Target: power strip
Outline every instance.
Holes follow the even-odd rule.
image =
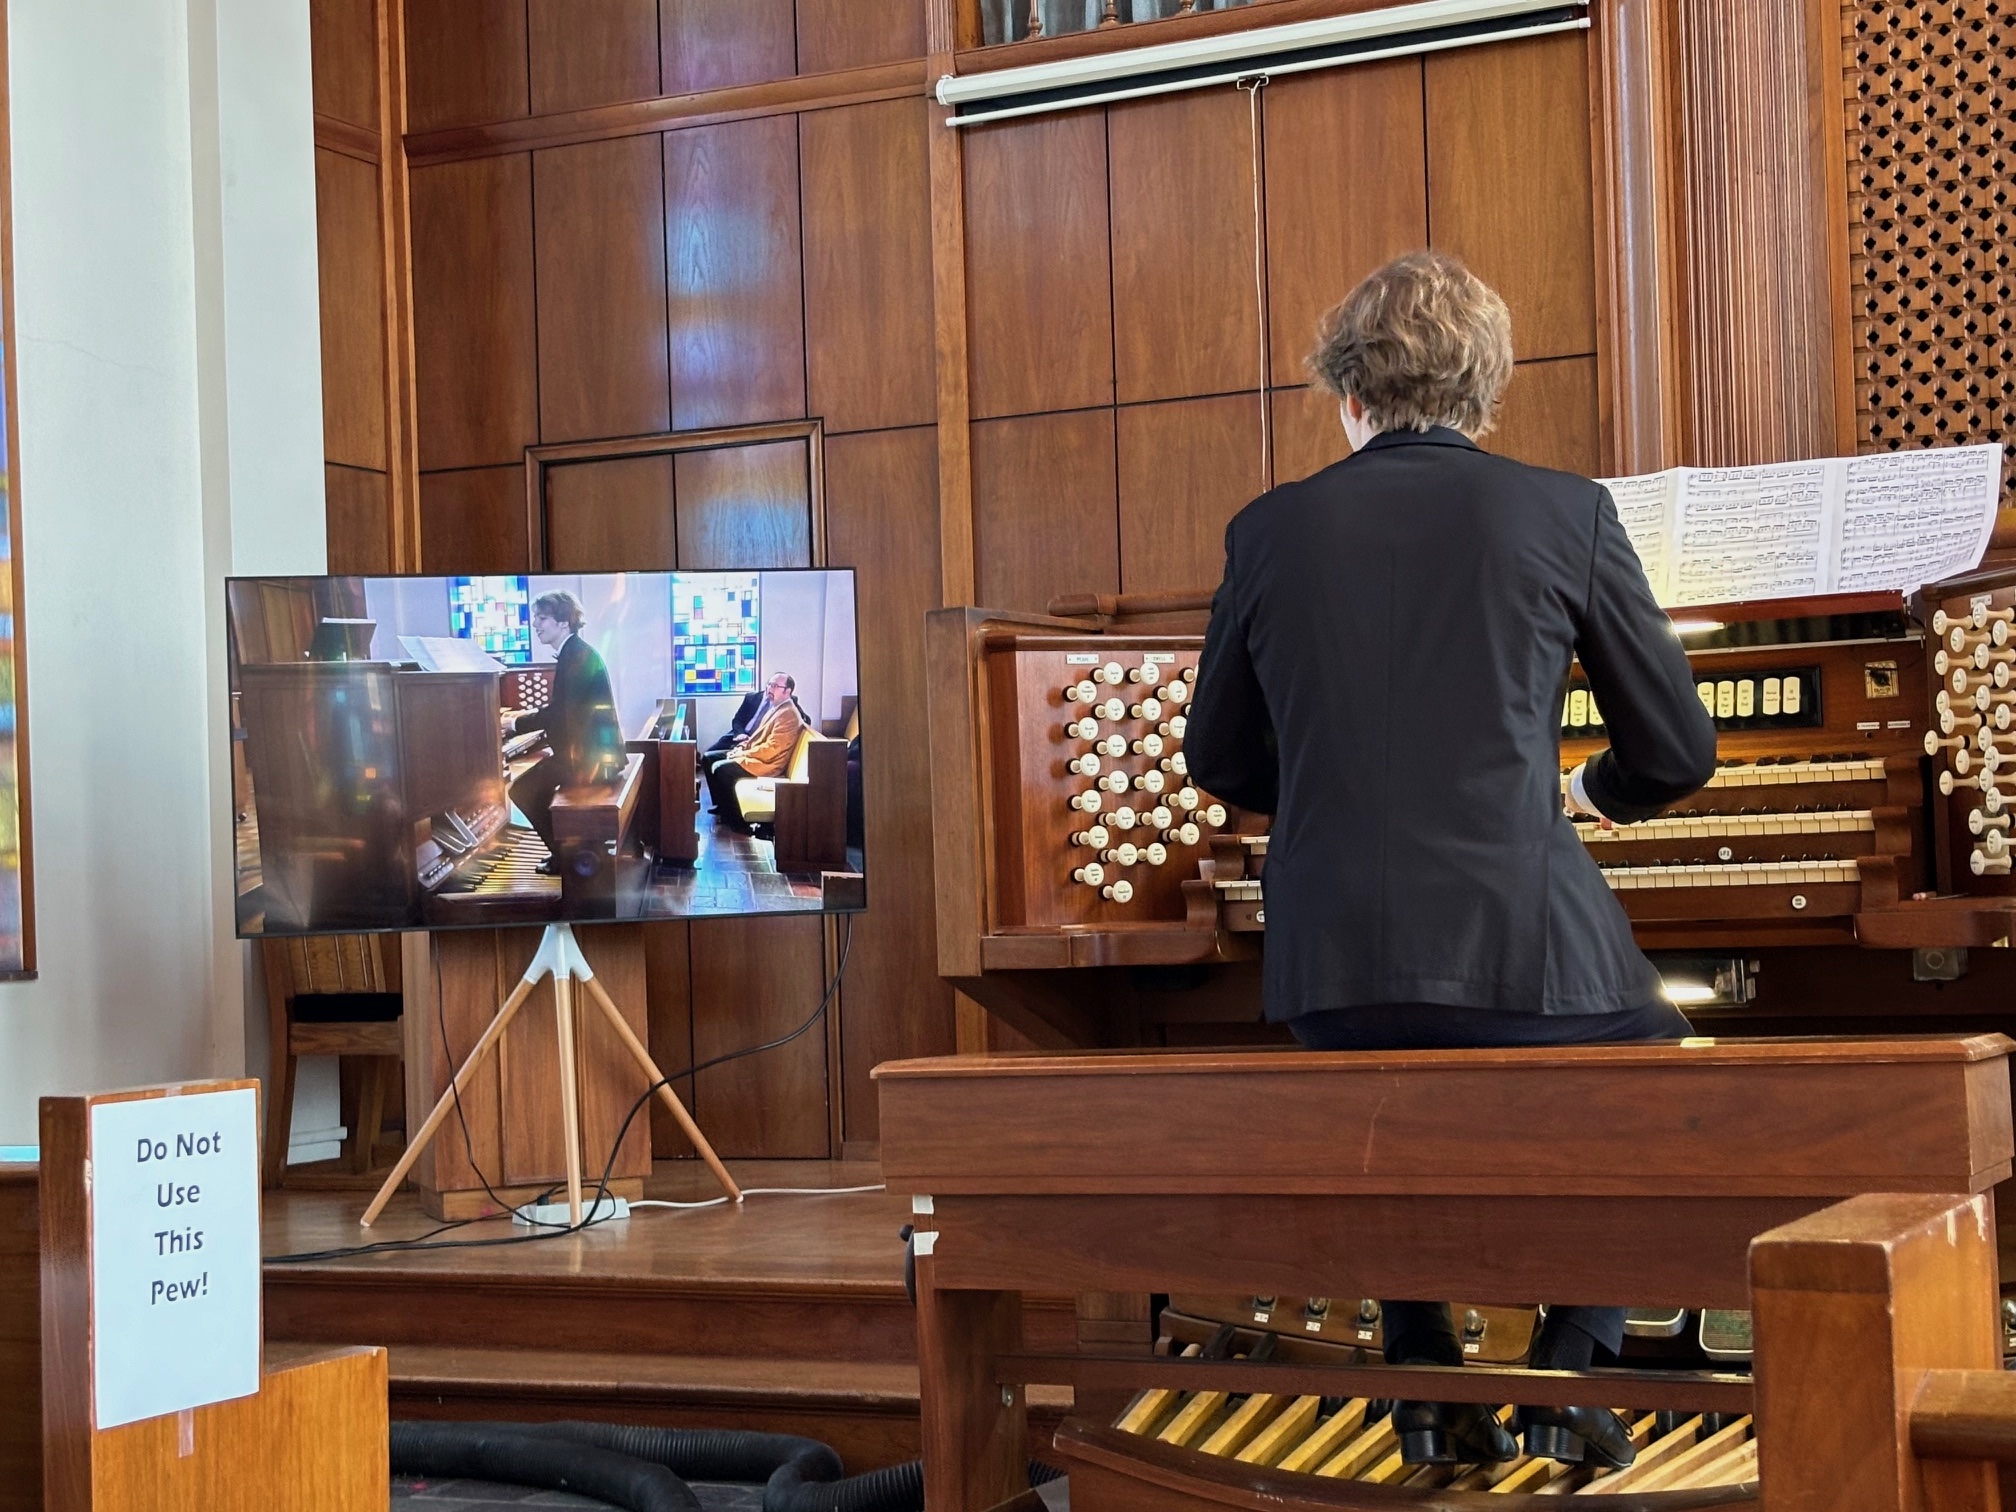
[[[521,1206],[513,1211],[514,1226],[566,1229],[572,1222],[568,1202],[558,1202]],[[583,1225],[626,1220],[630,1215],[630,1205],[627,1198],[604,1196],[592,1203],[583,1203]]]

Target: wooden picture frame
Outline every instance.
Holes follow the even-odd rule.
[[[0,557],[4,557],[5,576],[0,578],[0,693],[0,981],[32,979],[36,974],[29,783],[29,748],[25,706],[26,656],[23,609],[16,323],[14,317],[11,194],[11,102],[7,85],[7,42],[5,2],[0,0],[0,488],[4,488],[5,508],[0,518]],[[5,887],[7,869],[14,873],[13,889]]]

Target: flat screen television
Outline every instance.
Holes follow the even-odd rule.
[[[851,569],[462,576],[234,578],[227,583],[237,928],[240,937],[548,923],[857,911],[865,906],[855,585]]]

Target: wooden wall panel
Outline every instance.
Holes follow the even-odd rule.
[[[1517,364],[1493,429],[1481,442],[1487,449],[1538,466],[1555,468],[1590,476],[1600,470],[1596,358],[1590,357]]]
[[[1226,89],[1142,100],[1114,106],[1109,113],[1115,350],[1118,394],[1122,402],[1211,394],[1259,386],[1252,150],[1246,94]]]
[[[673,457],[669,452],[553,466],[545,470],[545,560],[550,571],[670,570],[676,565],[675,546]]]
[[[662,87],[667,95],[789,78],[797,71],[793,0],[659,0]]]
[[[686,921],[659,921],[636,926],[643,932],[645,952],[645,987],[649,1018],[647,1048],[661,1071],[675,1079],[683,1069],[694,1065],[691,1007],[690,934]],[[694,1150],[661,1101],[655,1098],[649,1114],[654,1158],[665,1159],[694,1156]],[[690,1109],[693,1088],[690,1080],[674,1080],[673,1088]]]
[[[755,918],[697,920],[691,923],[692,1036],[697,1061],[758,1045],[788,1033],[813,1013],[824,985],[823,919]],[[827,1037],[815,1028],[790,1044],[703,1072],[695,1080],[693,1112],[704,1133],[724,1158],[822,1158],[831,1153],[827,1101]]]
[[[465,574],[522,573],[528,569],[524,473],[520,465],[421,474],[420,485],[422,566],[424,572]]]
[[[660,92],[660,38],[656,0],[526,0],[531,112],[538,115],[657,96]]]
[[[824,418],[828,433],[926,424],[935,416],[930,215],[925,131],[930,129],[923,101],[906,99],[807,113],[800,118],[809,393],[811,412]]]
[[[647,135],[552,149],[534,153],[534,219],[538,275],[537,311],[540,436],[545,443],[661,432],[670,426],[662,157],[659,137]]]
[[[328,571],[333,574],[385,574],[392,570],[387,478],[383,472],[325,463],[325,525]]]
[[[852,953],[841,995],[844,1127],[848,1142],[876,1139],[879,1123],[870,1069],[886,1059],[951,1053],[954,1046],[952,992],[936,974],[929,787],[931,776],[921,624],[926,611],[938,605],[939,544],[935,431],[927,428],[834,438],[826,446],[829,561],[856,569],[860,623],[863,771],[869,911],[855,920]]]
[[[1276,482],[1283,483],[1306,478],[1348,455],[1350,449],[1342,427],[1337,400],[1326,391],[1312,387],[1277,391],[1272,394],[1273,455]]]
[[[1232,515],[1260,493],[1258,395],[1227,396],[1125,408],[1118,412],[1118,463],[1122,590],[1131,593],[1216,587],[1223,574],[1223,532]]]
[[[811,566],[814,559],[806,443],[789,441],[682,453],[676,456],[677,562],[684,569]]]
[[[415,132],[450,126],[504,120],[529,114],[526,0],[404,0],[407,67],[408,129]]]
[[[808,74],[924,56],[926,50],[925,5],[918,0],[797,0],[798,72]]]
[[[1339,302],[1360,279],[1393,257],[1429,244],[1421,59],[1407,58],[1275,79],[1264,92],[1271,383],[1283,386],[1299,381],[1322,314]]]
[[[1106,406],[1114,401],[1113,327],[1105,113],[1094,109],[974,128],[963,135],[971,410],[977,417]]]
[[[1511,309],[1515,350],[1519,359],[1588,354],[1595,348],[1595,288],[1589,95],[1585,33],[1574,32],[1541,39],[1461,49],[1432,55],[1426,60],[1430,229],[1434,247],[1457,255],[1504,296]]]
[[[803,417],[806,413],[804,318],[796,119],[782,115],[670,132],[664,136],[665,191],[673,427],[689,429]]]
[[[377,169],[371,164],[318,148],[315,153],[324,453],[326,461],[382,470],[387,466],[381,227]]]
[[[1052,597],[1067,593],[1117,593],[1120,584],[1114,413],[1109,408],[1069,413],[998,419],[975,424],[972,430],[977,602],[992,608],[1043,611]]]
[[[312,94],[315,113],[377,132],[379,102],[376,36],[376,0],[310,0]]]
[[[413,271],[420,467],[427,470],[516,462],[537,438],[537,373],[530,157],[522,154],[415,169],[411,175]]]

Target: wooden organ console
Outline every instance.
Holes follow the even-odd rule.
[[[1027,1037],[1051,1047],[1188,1041],[1258,1017],[1257,959],[1264,948],[1266,817],[1231,810],[1191,783],[1182,767],[1183,701],[1199,654],[1210,601],[1203,593],[1059,600],[1046,616],[948,608],[928,625],[933,746],[947,754],[934,779],[940,973]],[[2016,935],[2016,574],[2007,570],[1902,596],[1861,595],[1675,611],[1701,698],[1717,725],[1720,766],[1707,788],[1654,820],[1618,828],[1581,820],[1576,825],[1647,949],[1700,952],[1819,946],[1900,950],[1996,946]],[[1562,777],[1605,745],[1601,709],[1575,668],[1562,697]]]
[[[264,915],[275,928],[291,932],[437,924],[537,922],[553,918],[629,917],[637,914],[649,867],[637,825],[645,756],[632,753],[618,784],[562,795],[553,808],[561,864],[557,880],[534,875],[545,849],[534,834],[509,822],[506,748],[499,740],[499,676],[495,673],[422,671],[386,662],[304,662],[241,665],[239,703],[257,822]],[[536,751],[515,754],[516,770],[529,765]]]

